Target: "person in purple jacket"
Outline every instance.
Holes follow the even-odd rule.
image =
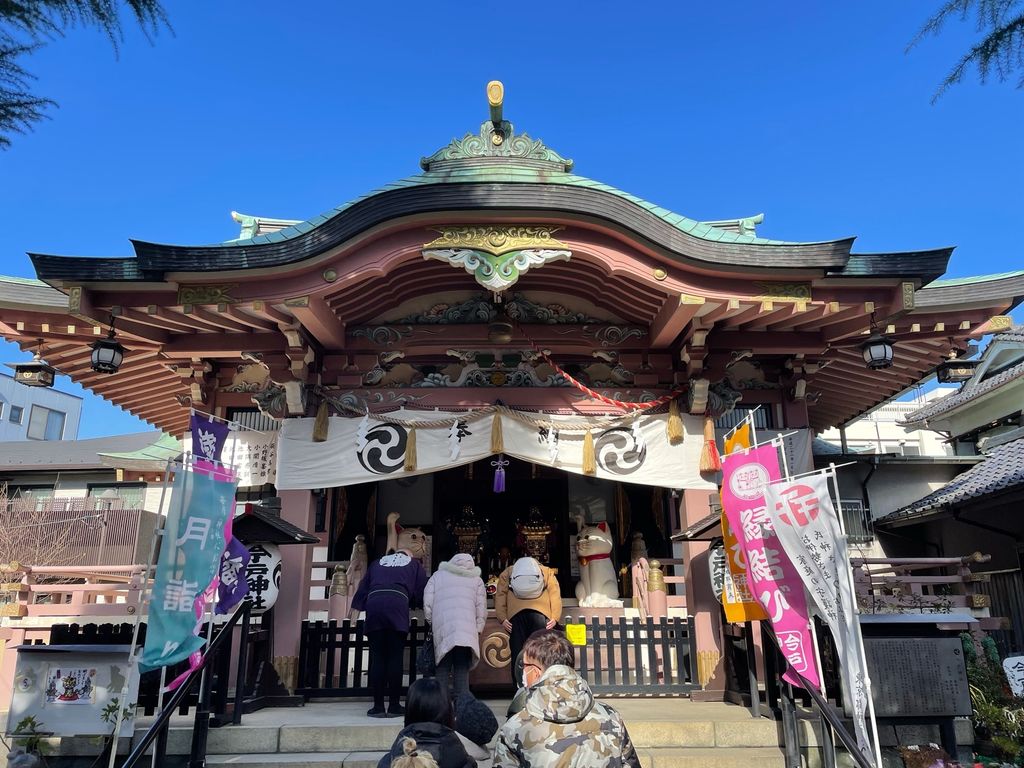
[[[396,550],[371,563],[360,583],[352,602],[352,616],[356,617],[361,610],[366,612],[364,628],[369,642],[369,680],[373,695],[373,707],[366,713],[371,717],[400,717],[406,713],[401,704],[404,649],[410,625],[410,610],[421,606],[427,578],[423,565],[413,555],[405,541],[400,540]],[[385,692],[388,697],[388,709],[384,708]]]

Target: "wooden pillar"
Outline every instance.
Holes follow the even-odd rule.
[[[696,666],[700,683],[707,685],[705,690],[694,694],[693,699],[718,700],[723,698],[725,675],[721,674],[722,662],[721,608],[712,590],[709,568],[709,542],[685,542],[681,544],[682,555],[686,562],[687,609],[694,618],[697,653]],[[680,499],[679,518],[681,530],[707,517],[711,510],[710,501],[717,491],[699,490],[684,490]]]
[[[788,396],[783,396],[782,401],[783,417],[784,423],[778,426],[787,429],[806,428],[809,424],[809,419],[807,403],[805,399],[794,401]]]
[[[274,657],[298,657],[301,622],[307,618],[309,607],[311,573],[314,545],[296,545],[281,545],[281,581],[279,597],[274,609]],[[307,532],[313,529],[315,511],[314,495],[308,490],[279,491],[282,518]]]

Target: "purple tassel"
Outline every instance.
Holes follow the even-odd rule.
[[[500,454],[498,459],[490,463],[495,469],[493,488],[493,493],[503,493],[505,490],[505,468],[511,463],[503,458],[503,454]]]

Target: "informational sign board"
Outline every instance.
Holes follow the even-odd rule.
[[[40,646],[19,646],[17,654],[14,684],[6,730],[9,737],[23,718],[35,717],[40,731],[59,736],[98,736],[111,734],[112,725],[102,719],[102,711],[116,699],[120,701],[122,690],[127,685],[124,700],[130,704],[138,699],[138,665],[129,665],[128,646]],[[121,736],[131,735],[135,726],[133,716],[128,716],[122,724]]]
[[[972,712],[965,661],[961,641],[957,638],[870,638],[863,638],[869,671],[872,682],[872,697],[877,717],[949,717],[970,716]]]

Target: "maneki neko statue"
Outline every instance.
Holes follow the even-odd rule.
[[[576,542],[580,579],[576,586],[576,596],[580,607],[621,607],[623,602],[619,598],[618,580],[611,556],[614,547],[614,541],[606,522],[601,522],[595,525],[587,525],[583,517],[577,516],[578,531]]]

